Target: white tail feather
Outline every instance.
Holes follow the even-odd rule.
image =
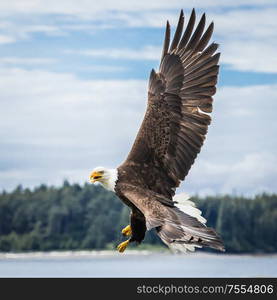
[[[205,224],[207,220],[200,214],[202,214],[200,210],[196,208],[195,204],[189,200],[189,196],[184,193],[175,196],[173,199],[175,203],[175,207],[171,207],[167,208],[169,213],[167,218],[162,226],[157,229],[157,232],[162,241],[174,252],[182,252],[180,253],[193,252],[197,248],[201,248],[205,246],[224,251],[224,247],[222,241],[216,232],[212,228],[208,228]]]
[[[182,194],[175,195],[172,200],[177,202],[176,207],[177,207],[182,211],[187,214],[195,218],[200,222],[203,224],[204,224],[208,221],[202,216],[202,212],[198,209],[195,207],[195,203],[189,200],[190,199],[189,195],[185,193],[180,193]]]
[[[183,243],[182,244],[178,243],[170,243],[172,244],[167,244],[170,249],[175,253],[182,252],[180,253],[185,253],[189,251],[192,252],[194,252],[196,247],[198,248],[202,248],[202,247],[198,245],[194,245]]]

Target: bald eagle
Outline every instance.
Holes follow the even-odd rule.
[[[93,170],[89,178],[92,183],[99,182],[107,189],[112,191],[131,209],[130,224],[122,230],[122,234],[130,238],[118,245],[118,251],[122,253],[131,242],[141,243],[147,230],[154,229],[163,242],[172,249],[180,252],[194,251],[196,247],[205,246],[224,251],[222,240],[215,230],[205,225],[206,220],[202,217],[200,212],[186,195],[175,195],[175,190],[188,173],[203,144],[211,119],[208,113],[212,111],[213,96],[216,90],[220,53],[216,53],[219,44],[209,43],[213,30],[213,22],[205,29],[205,14],[203,14],[197,26],[193,31],[196,17],[193,9],[186,27],[183,32],[184,16],[182,9],[174,36],[170,44],[170,26],[167,20],[161,60],[158,73],[152,68],[149,81],[147,111],[131,150],[126,160],[117,169],[107,169],[99,166]]]

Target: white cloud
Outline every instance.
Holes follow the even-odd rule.
[[[70,14],[87,16],[97,14],[101,12],[109,10],[112,11],[144,11],[174,9],[186,8],[190,9],[193,7],[203,8],[204,7],[237,7],[242,5],[259,6],[272,5],[276,4],[275,0],[266,0],[262,1],[258,0],[239,0],[235,1],[227,0],[223,1],[219,0],[193,0],[189,1],[181,0],[174,0],[168,1],[154,0],[150,1],[144,0],[140,1],[122,0],[113,1],[109,0],[102,0],[101,2],[95,3],[94,1],[80,0],[77,2],[74,0],[62,0],[58,1],[52,0],[44,1],[46,0],[12,0],[8,1],[4,1],[0,2],[0,12],[4,15],[17,13],[30,14]]]
[[[59,36],[67,34],[65,32],[61,30],[59,26],[40,24],[32,24],[30,25],[25,25],[21,27],[19,31],[22,36],[28,36],[29,34],[38,33],[44,33],[51,36]]]
[[[24,57],[1,57],[0,60],[0,65],[23,65],[28,66],[41,65],[45,65],[52,64],[57,62],[57,60],[52,58],[42,58]]]
[[[37,20],[36,16],[31,17],[26,20],[17,19],[17,16],[15,16],[13,21],[0,20],[0,44],[5,44],[16,43],[17,41],[30,39],[34,34],[42,33],[48,36],[63,36],[68,34],[59,24],[51,25],[47,24],[43,24],[40,20]]]
[[[224,63],[229,64],[232,69],[243,71],[251,71],[260,72],[277,73],[277,60],[275,55],[277,44],[276,36],[277,24],[277,20],[275,17],[277,13],[277,8],[264,8],[262,9],[252,9],[248,10],[244,9],[233,10],[222,14],[215,14],[211,13],[210,18],[215,21],[215,33],[216,39],[221,45],[222,56],[220,60]]]
[[[16,40],[14,37],[5,35],[0,35],[0,44],[7,44],[15,42]]]
[[[211,38],[220,44],[220,50],[222,53],[221,62],[227,64],[232,69],[242,71],[277,73],[277,59],[275,54],[277,46],[276,33],[277,27],[276,8],[258,8],[253,9],[233,9],[230,11],[212,11],[207,13],[208,22],[214,20],[215,24],[214,36]],[[143,46],[139,49],[118,48],[90,49],[75,51],[80,54],[98,57],[135,59],[158,59],[162,43],[162,35],[161,40],[158,46],[154,45]],[[177,21],[177,14],[167,11],[149,11],[134,15],[126,12],[122,12],[111,17],[120,19],[125,26],[136,27],[163,27],[167,18],[175,25]]]
[[[126,149],[132,142],[134,133],[139,125],[145,104],[146,94],[146,82],[137,80],[122,81],[112,80],[108,81],[100,80],[91,81],[81,80],[70,74],[60,74],[38,70],[27,71],[22,69],[15,68],[11,69],[1,69],[0,74],[1,104],[0,128],[1,146],[1,187],[13,187],[16,183],[32,184],[46,180],[51,183],[61,182],[67,174],[75,179],[72,170],[84,170],[80,181],[87,179],[87,175],[96,164],[106,164],[111,166],[120,163],[125,157]],[[22,176],[22,172],[26,172],[26,177]]]
[[[111,65],[92,65],[88,66],[83,66],[75,68],[76,71],[88,71],[92,74],[97,72],[97,74],[102,73],[119,73],[128,71],[129,69],[128,67],[116,65],[115,66]]]
[[[126,28],[143,27],[164,27],[167,18],[172,24],[176,24],[180,8],[185,8],[186,21],[192,7],[196,7],[198,15],[205,10],[209,22],[215,20],[215,32],[214,39],[221,44],[222,57],[221,61],[229,65],[232,70],[277,73],[277,61],[275,53],[277,46],[276,34],[277,26],[277,15],[276,1],[253,1],[248,0],[232,1],[209,0],[203,1],[174,1],[162,1],[158,0],[148,1],[129,1],[125,0],[119,1],[102,1],[96,4],[92,1],[83,0],[79,1],[71,0],[52,1],[32,0],[1,1],[0,6],[0,15],[3,19],[0,23],[0,44],[9,44],[24,39],[29,39],[38,33],[50,36],[73,34],[76,30],[90,33],[100,29],[116,27]],[[84,54],[99,56],[104,54],[108,57],[119,58],[122,50],[128,59],[155,59],[156,48],[161,46],[162,40],[159,45],[142,46],[138,53],[131,49],[120,49],[115,44],[114,49],[97,49],[81,50]]]
[[[192,193],[198,192],[199,195],[210,195],[216,193],[225,194],[229,194],[233,193],[250,195],[250,196],[267,191],[268,192],[276,192],[275,179],[277,175],[277,155],[272,153],[267,152],[251,153],[246,154],[244,153],[242,157],[233,162],[217,163],[215,159],[211,159],[211,162],[208,161],[200,160],[192,170],[187,185],[187,189]]]
[[[214,111],[212,115],[212,123],[208,132],[207,139],[199,156],[191,170],[183,187],[191,193],[199,192],[205,195],[205,190],[213,190],[214,193],[229,193],[234,191],[245,194],[253,194],[263,191],[277,192],[275,180],[277,173],[277,141],[275,137],[275,133],[277,129],[277,121],[275,115],[277,108],[277,84],[273,85],[269,85],[238,87],[224,87],[219,90],[215,97],[214,106]]]
[[[242,71],[251,71],[260,72],[277,73],[277,59],[275,54],[277,46],[276,34],[277,28],[277,8],[258,8],[248,9],[238,8],[225,11],[217,10],[207,11],[207,17],[208,23],[214,20],[215,26],[214,35],[212,39],[220,44],[220,49],[222,53],[221,62],[228,64],[231,69]],[[152,11],[145,12],[135,17],[129,14],[122,14],[121,17],[129,26],[138,27],[164,27],[165,20],[169,19],[171,24],[176,24],[177,20],[177,15],[171,12]]]
[[[161,53],[161,47],[149,46],[145,46],[144,48],[138,49],[119,48],[117,49],[95,49],[74,51],[70,50],[65,50],[65,53],[70,53],[68,54],[75,53],[81,55],[89,56],[94,57],[102,57],[111,59],[136,60],[158,60],[159,58],[159,53]]]
[[[73,74],[44,71],[35,68],[48,66],[56,62],[56,58],[17,57],[14,53],[0,58],[0,87],[1,91],[0,132],[0,187],[12,188],[19,183],[30,186],[43,182],[51,184],[59,184],[66,177],[71,180],[83,182],[91,169],[96,165],[116,166],[125,158],[131,146],[143,115],[146,103],[147,82],[138,80],[82,80]],[[167,18],[172,24],[176,24],[180,7],[186,9],[186,19],[191,8],[196,6],[198,13],[206,10],[208,21],[215,20],[215,34],[213,39],[221,44],[221,61],[236,70],[277,73],[276,47],[277,11],[275,1],[223,1],[219,0],[197,1],[102,1],[98,3],[84,0],[74,1],[13,0],[0,2],[0,44],[10,44],[20,40],[33,38],[35,43],[40,43],[41,34],[49,36],[76,34],[77,30],[91,34],[95,30],[116,27],[131,30],[136,27],[163,27]],[[264,190],[277,192],[275,183],[276,173],[277,141],[275,137],[277,128],[275,113],[277,109],[277,84],[260,86],[226,87],[219,90],[216,96],[213,120],[205,146],[183,185],[184,189],[191,193],[219,193],[231,192],[236,189],[238,193],[251,193]],[[157,45],[146,39],[139,49],[120,47],[113,43],[113,48],[68,50],[68,53],[117,59],[142,60],[159,60],[162,41],[161,34],[161,42]],[[107,66],[76,66],[76,70],[84,68],[101,71],[118,72],[125,70],[125,66]],[[33,70],[23,70],[31,65]],[[248,4],[251,8],[239,7]]]
[[[222,13],[213,13],[209,14],[209,18],[214,19],[218,26],[216,27],[218,32],[223,36],[230,34],[235,37],[237,35],[237,39],[246,41],[250,38],[258,38],[262,39],[276,36],[275,30],[277,25],[277,20],[272,16],[275,16],[277,12],[277,7],[273,8],[266,8],[244,9],[236,9]]]
[[[232,9],[227,11],[215,10],[207,11],[207,18],[208,22],[214,21],[215,25],[214,35],[212,39],[220,44],[220,49],[222,53],[221,62],[228,64],[231,69],[242,71],[251,71],[260,72],[277,73],[277,61],[275,53],[277,46],[276,34],[277,28],[277,8],[260,8],[246,9],[240,8]],[[171,12],[152,11],[148,12],[144,12],[135,17],[126,13],[120,16],[130,27],[164,27],[165,21],[168,18],[172,24],[176,24],[177,20],[177,15]]]
[[[124,160],[133,142],[143,116],[146,104],[147,82],[138,80],[82,80],[72,74],[10,68],[1,68],[0,73],[1,105],[0,127],[1,187],[12,188],[17,184],[32,185],[42,182],[53,184],[61,183],[64,178],[83,182],[92,168],[97,165],[116,166]],[[205,145],[183,185],[184,189],[191,193],[204,191],[227,192],[236,189],[240,194],[264,189],[277,192],[275,183],[276,173],[277,142],[275,138],[277,127],[275,113],[277,109],[277,85],[265,85],[263,86],[235,87],[223,87],[216,95],[213,119]]]
[[[222,50],[222,63],[228,64],[230,67],[230,69],[241,71],[259,72],[272,73],[277,73],[277,58],[275,54],[277,45],[264,44],[260,41],[255,41],[243,42],[239,41],[230,43],[228,40],[225,45],[223,43]]]

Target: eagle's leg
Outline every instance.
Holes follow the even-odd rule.
[[[117,246],[117,250],[121,253],[124,252],[129,244],[130,243],[134,242],[137,240],[133,237],[135,236],[131,236],[129,239],[121,243]]]
[[[132,242],[131,238],[121,243],[117,246],[117,250],[121,253],[123,253],[126,249],[129,243]],[[127,225],[126,227],[121,230],[123,231],[121,231],[124,236],[131,236],[132,234],[132,232],[131,225]]]
[[[137,209],[133,209],[130,216],[130,222],[131,224],[127,226],[122,230],[122,234],[126,236],[130,236],[130,238],[117,246],[117,250],[121,253],[125,251],[130,242],[135,242],[140,243],[144,238],[146,230],[145,218],[143,214]]]
[[[127,225],[126,227],[121,230],[123,231],[121,231],[124,236],[131,236],[132,234],[132,232],[131,225]]]
[[[127,247],[130,241],[130,239],[127,240],[121,243],[117,246],[117,250],[121,253],[123,253]]]

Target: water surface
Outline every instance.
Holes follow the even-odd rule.
[[[122,254],[107,251],[93,252],[60,252],[21,254],[0,254],[0,277],[277,277],[277,255],[256,256],[246,255],[223,255],[200,253],[181,255],[175,255],[167,253],[153,253],[144,251],[140,252],[129,252]]]

